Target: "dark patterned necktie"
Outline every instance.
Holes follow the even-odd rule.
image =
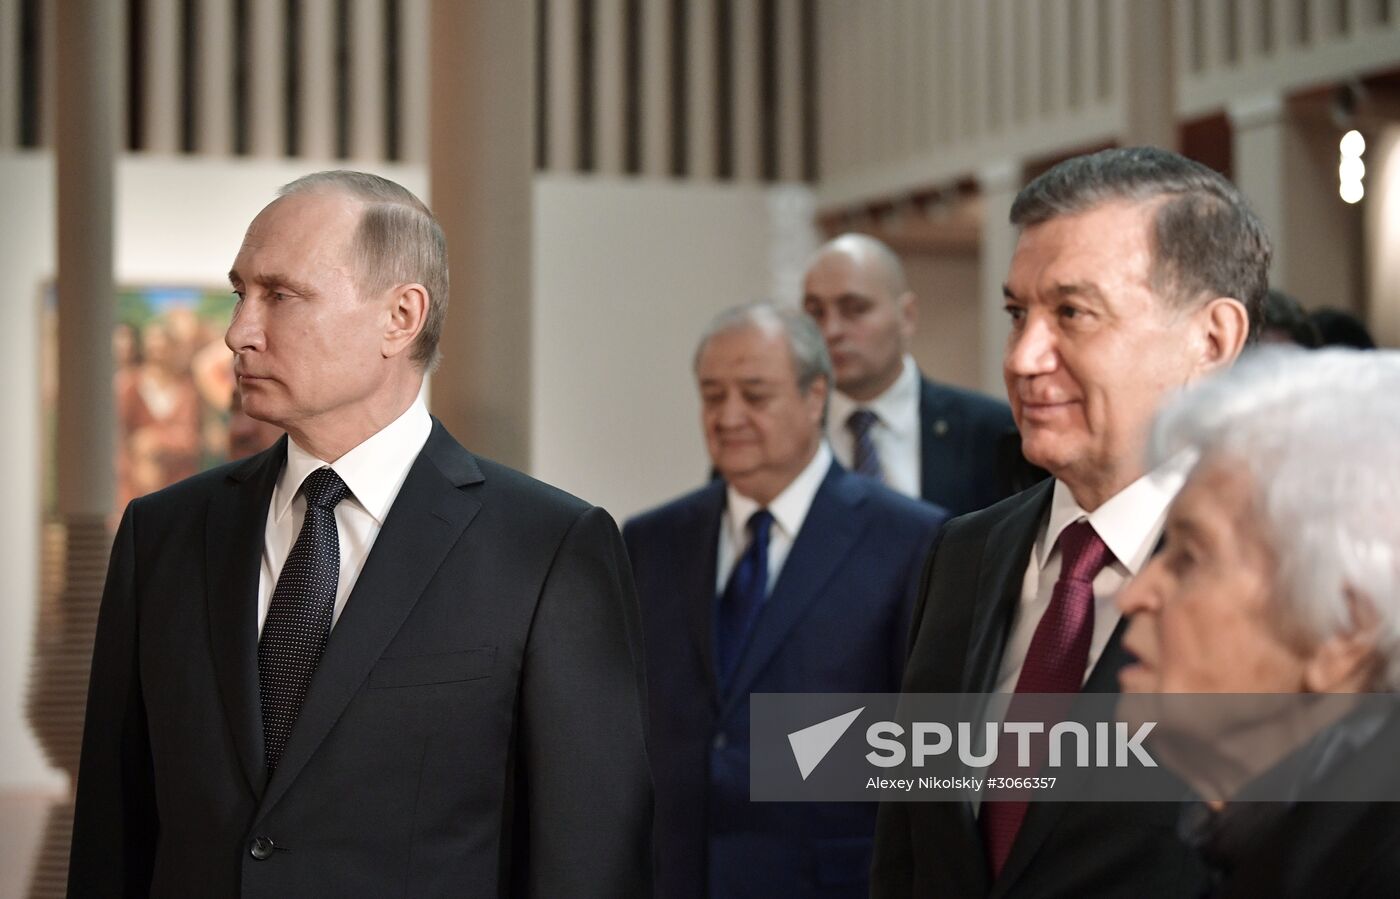
[[[853,436],[853,469],[857,473],[883,482],[883,472],[879,453],[873,439],[872,428],[879,419],[877,415],[868,409],[860,408],[851,413],[845,425]]]
[[[278,765],[329,636],[338,583],[340,557],[334,508],[348,492],[347,486],[331,468],[323,468],[309,474],[300,488],[307,502],[303,525],[280,573],[262,631],[258,653],[259,680],[265,754],[269,777]]]
[[[718,675],[721,692],[725,691],[754,622],[766,596],[768,576],[767,568],[770,532],[774,517],[765,509],[760,509],[751,515],[747,523],[750,543],[732,571],[718,607],[716,634]]]
[[[1088,521],[1078,521],[1063,529],[1058,541],[1061,557],[1061,568],[1048,605],[1035,630],[1015,687],[1015,694],[1078,693],[1083,683],[1093,634],[1094,604],[1093,581],[1114,556]],[[979,817],[993,876],[1000,876],[1028,809],[1027,800],[984,802]],[[1033,776],[1037,771],[1014,771],[998,768],[1008,761],[1001,752],[990,774]],[[1016,703],[1013,697],[1006,719],[1013,720]]]

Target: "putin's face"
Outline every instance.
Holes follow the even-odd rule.
[[[820,376],[804,392],[798,385],[795,367],[786,338],[777,326],[750,325],[716,334],[707,341],[697,358],[696,371],[702,403],[702,422],[711,463],[730,485],[761,504],[769,503],[810,463],[821,438],[821,421],[827,386]]]
[[[363,296],[352,246],[363,205],[342,194],[327,191],[290,195],[267,206],[250,225],[229,277],[238,301],[225,341],[236,355],[235,369],[245,414],[300,435],[310,432],[325,422],[361,417],[373,398],[385,388],[383,345],[390,314],[385,304]]]

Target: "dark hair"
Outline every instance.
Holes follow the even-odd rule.
[[[1375,349],[1377,345],[1362,320],[1349,312],[1333,308],[1324,308],[1313,312],[1309,317],[1319,335],[1320,346],[1345,346],[1360,349]]]
[[[1271,331],[1276,332],[1289,342],[1302,347],[1312,349],[1321,346],[1320,335],[1300,302],[1282,291],[1269,289],[1262,305],[1259,327],[1261,335]]]
[[[1036,225],[1058,217],[1080,213],[1110,201],[1150,202],[1164,200],[1156,211],[1152,233],[1153,255],[1149,276],[1154,292],[1185,304],[1209,297],[1234,297],[1246,306],[1251,324],[1251,340],[1256,338],[1272,252],[1271,242],[1263,226],[1240,191],[1218,172],[1176,153],[1152,146],[1111,149],[1072,158],[1046,171],[1021,190],[1011,208],[1010,221],[1019,228]]]

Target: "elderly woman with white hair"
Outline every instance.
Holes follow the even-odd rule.
[[[1160,552],[1117,597],[1130,622],[1123,644],[1138,660],[1119,675],[1126,699],[1160,719],[1161,757],[1207,800],[1183,828],[1215,873],[1217,896],[1400,896],[1400,805],[1383,802],[1322,802],[1366,784],[1371,799],[1400,798],[1400,721],[1392,697],[1360,696],[1400,690],[1400,354],[1388,352],[1261,350],[1228,373],[1186,394],[1160,416],[1153,432],[1153,464],[1169,459],[1195,459],[1188,481],[1169,510]],[[1233,699],[1199,694],[1276,694]]]

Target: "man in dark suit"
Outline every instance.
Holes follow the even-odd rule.
[[[934,382],[920,374],[908,349],[917,321],[917,297],[910,291],[900,260],[886,244],[867,235],[848,232],[820,248],[804,276],[804,308],[820,326],[832,360],[836,389],[832,397],[828,435],[838,460],[854,471],[876,477],[898,492],[942,506],[955,515],[983,508],[1044,476],[1022,460],[1012,416],[1006,403],[975,392]]]
[[[1199,459],[1167,514],[1164,549],[1116,597],[1129,621],[1122,641],[1135,663],[1119,672],[1125,717],[1153,721],[1153,757],[1180,774],[1203,801],[1183,812],[1183,831],[1212,873],[1212,897],[1288,898],[1400,896],[1400,706],[1400,646],[1389,635],[1400,629],[1400,521],[1394,513],[1400,501],[1400,419],[1394,414],[1400,387],[1400,354],[1389,352],[1267,350],[1173,404],[1154,427],[1153,453],[1158,459],[1186,450]]]
[[[1149,471],[1143,461],[1153,413],[1164,395],[1231,364],[1246,342],[1251,316],[1265,293],[1270,247],[1262,227],[1238,191],[1217,173],[1168,151],[1137,147],[1078,157],[1054,167],[1021,190],[1010,216],[1021,230],[1004,291],[1012,328],[1004,359],[1005,381],[1027,459],[1051,472],[1055,478],[949,525],[927,562],[903,685],[905,693],[1113,691],[1126,656],[1119,643],[1121,624],[1112,594],[1144,564],[1158,542],[1165,511],[1183,476],[1169,464]],[[1173,835],[1177,808],[1166,804],[952,803],[882,805],[873,878],[873,896],[1191,896],[1199,873]]]
[[[753,692],[893,692],[897,687],[918,565],[945,513],[849,473],[833,460],[821,432],[831,370],[820,335],[801,311],[759,304],[721,314],[702,339],[696,358],[705,436],[712,461],[722,478],[627,523],[624,534],[641,596],[650,696],[650,741],[657,796],[656,839],[657,893],[670,899],[827,898],[866,897],[875,808],[870,804],[751,803],[749,799],[749,695]]]
[[[289,432],[270,449],[130,503],[117,534],[97,631],[77,796],[69,882],[69,896],[650,896],[651,791],[644,745],[643,684],[635,593],[617,529],[605,512],[463,449],[427,412],[418,394],[434,356],[448,297],[445,241],[429,210],[404,188],[376,176],[332,171],[294,181],[251,223],[229,278],[239,299],[226,340],[233,349],[244,411]]]

